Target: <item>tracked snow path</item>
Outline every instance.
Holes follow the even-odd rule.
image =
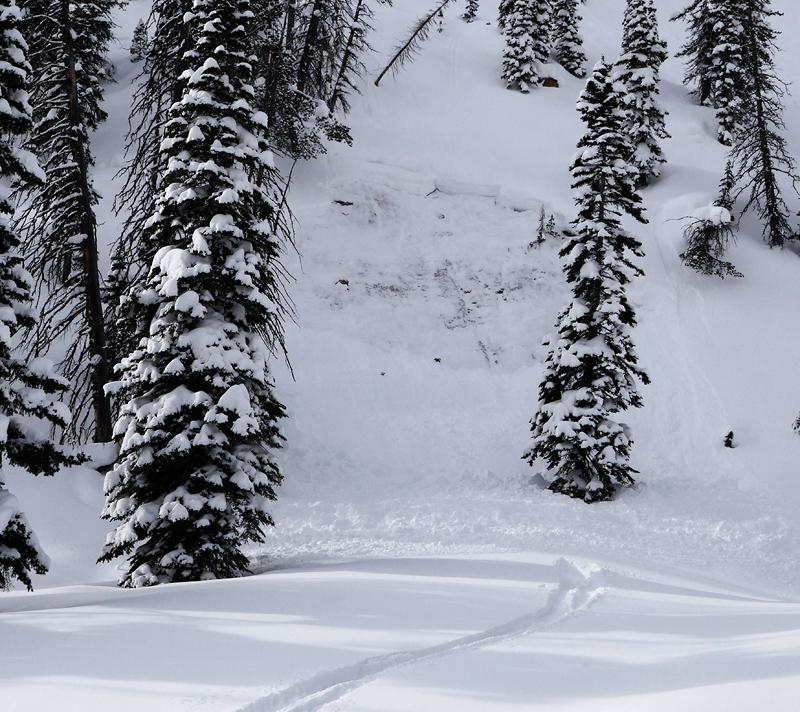
[[[242,707],[240,712],[308,712],[324,708],[327,704],[336,701],[385,672],[406,666],[420,664],[438,658],[525,636],[547,628],[583,610],[601,595],[606,570],[599,567],[579,565],[562,558],[555,563],[559,582],[541,609],[478,633],[426,648],[371,657],[357,663],[317,674],[306,680],[300,681],[279,692],[267,696]]]

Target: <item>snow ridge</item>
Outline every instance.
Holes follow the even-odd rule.
[[[608,570],[592,564],[579,564],[561,557],[554,564],[559,583],[540,609],[489,629],[426,648],[392,653],[367,658],[354,664],[325,671],[256,700],[240,708],[237,712],[307,712],[320,709],[330,703],[338,700],[387,671],[529,635],[554,625],[584,610],[602,595]]]

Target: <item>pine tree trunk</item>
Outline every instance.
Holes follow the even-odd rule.
[[[284,38],[285,42],[284,46],[289,49],[293,47],[294,43],[294,35],[296,16],[296,0],[289,0],[286,11],[285,35]]]
[[[699,101],[701,105],[706,105],[710,102],[711,94],[712,82],[705,76],[701,78],[699,85]]]
[[[342,57],[339,70],[332,94],[328,101],[328,107],[330,111],[334,111],[339,94],[338,92],[340,84],[346,75],[352,55],[352,48],[358,28],[358,24],[365,0],[358,0],[354,14],[350,30]]]
[[[775,229],[774,222],[774,216],[780,212],[777,187],[773,170],[772,156],[769,145],[767,122],[764,106],[764,90],[761,77],[757,40],[754,28],[755,26],[751,7],[750,10],[749,26],[751,30],[749,40],[752,64],[754,105],[756,116],[756,123],[758,134],[758,148],[761,158],[761,170],[764,187],[764,194],[765,206],[769,216],[770,228],[768,244],[772,247],[781,247],[784,243],[782,229]]]
[[[315,0],[312,10],[311,16],[305,39],[302,55],[298,66],[297,81],[298,90],[302,93],[307,93],[307,86],[309,79],[310,72],[317,41],[322,13],[323,0]]]
[[[79,200],[81,213],[82,251],[83,268],[86,276],[85,295],[86,299],[85,314],[89,329],[89,354],[92,361],[91,366],[92,402],[95,419],[94,442],[109,442],[112,438],[112,428],[110,402],[104,391],[104,386],[109,380],[110,373],[106,351],[104,322],[98,258],[96,223],[92,202],[92,193],[89,181],[89,166],[84,144],[85,133],[77,89],[77,82],[74,40],[70,31],[71,23],[69,2],[63,0],[60,4],[62,41],[64,46],[66,83],[67,88],[71,155],[79,174]]]

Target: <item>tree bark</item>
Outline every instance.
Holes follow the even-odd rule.
[[[323,0],[315,0],[312,10],[311,16],[305,38],[303,50],[298,66],[297,81],[298,90],[302,93],[307,93],[307,86],[309,79],[310,72],[319,32],[319,27],[321,20],[323,4]]]
[[[85,292],[85,317],[88,325],[89,341],[90,374],[95,425],[93,436],[94,442],[109,442],[112,438],[112,430],[110,401],[103,389],[109,380],[110,372],[106,349],[105,328],[99,270],[96,223],[91,186],[89,180],[89,161],[85,144],[87,138],[78,95],[74,40],[71,30],[70,3],[64,0],[60,4],[62,41],[64,48],[64,65],[67,93],[71,156],[78,170],[79,185],[80,227],[84,239],[81,244],[83,268],[86,277]]]

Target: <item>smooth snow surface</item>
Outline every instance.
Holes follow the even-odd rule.
[[[14,649],[0,668],[4,710],[49,710],[56,699],[59,711],[215,710],[237,712],[464,710],[705,710],[761,710],[768,695],[772,712],[793,712],[800,678],[800,605],[675,577],[637,572],[622,574],[599,565],[532,554],[463,557],[405,558],[322,565],[221,582],[170,585],[132,591],[100,586],[73,586],[2,598],[4,643]]]
[[[377,89],[368,80],[349,120],[356,143],[295,169],[291,203],[298,220],[298,256],[287,255],[298,322],[287,329],[295,380],[278,364],[278,393],[289,409],[282,466],[286,479],[273,510],[277,526],[255,556],[257,577],[124,592],[113,587],[114,566],[93,564],[109,527],[97,518],[102,505],[101,479],[84,467],[47,480],[11,473],[8,483],[53,563],[49,576],[35,578],[36,593],[0,593],[0,709],[15,712],[116,710],[125,712],[342,710],[348,712],[557,710],[581,712],[796,712],[800,693],[800,489],[797,485],[800,439],[790,428],[799,410],[797,310],[800,299],[800,259],[790,251],[769,250],[752,218],[745,218],[729,256],[745,278],[721,281],[689,273],[679,262],[685,218],[713,202],[725,159],[711,109],[697,107],[681,83],[682,63],[671,57],[661,73],[669,133],[663,177],[643,194],[650,224],[629,226],[644,242],[646,275],[630,291],[641,323],[633,334],[642,363],[654,382],[643,390],[646,407],[628,415],[641,486],[613,502],[588,506],[542,490],[523,460],[544,352],[540,344],[566,300],[554,239],[533,247],[541,207],[562,226],[572,215],[568,166],[581,130],[574,104],[583,83],[550,64],[560,88],[507,92],[500,78],[502,42],[495,29],[495,3],[484,0],[475,23],[463,23],[456,5],[413,64]],[[105,240],[116,236],[110,206],[134,73],[126,47],[146,3],[132,0],[119,19],[118,83],[107,88],[109,119],[94,140]],[[588,64],[617,55],[624,0],[590,0],[581,6]],[[429,0],[404,0],[378,10],[370,69],[375,71]],[[800,26],[800,4],[775,0],[783,12],[780,66],[785,79],[797,82],[800,52],[791,30]],[[657,0],[661,30],[673,56],[685,36],[683,25],[666,22],[685,0]],[[800,124],[797,97],[786,98],[789,131]],[[732,429],[737,447],[722,446]]]

